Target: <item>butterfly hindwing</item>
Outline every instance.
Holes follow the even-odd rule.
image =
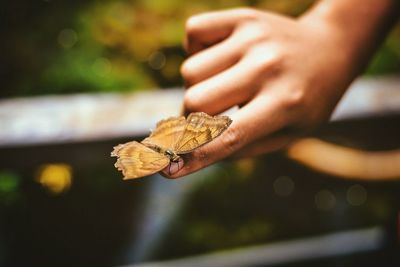
[[[175,145],[174,150],[177,154],[183,154],[188,153],[201,146],[211,141],[220,135],[224,131],[225,131],[232,122],[230,118],[226,116],[216,116],[212,117],[205,113],[201,112],[197,112],[195,113],[191,113],[186,120],[187,122],[186,126],[181,137]]]
[[[124,176],[124,179],[132,179],[141,177],[153,174],[165,168],[170,162],[169,158],[163,154],[157,152],[137,142],[134,141],[116,146],[110,155],[118,157],[115,167],[119,170],[121,170]]]

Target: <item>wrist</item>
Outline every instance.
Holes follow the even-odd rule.
[[[310,27],[319,28],[331,42],[335,42],[340,51],[337,51],[339,56],[341,55],[347,58],[348,62],[351,66],[355,76],[366,66],[369,60],[390,29],[390,27],[396,20],[400,2],[396,0],[350,0],[322,0],[315,6],[299,18],[300,21],[309,25]]]

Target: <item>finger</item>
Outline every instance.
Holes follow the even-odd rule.
[[[220,73],[189,88],[185,94],[184,101],[184,112],[202,111],[211,114],[215,114],[220,113],[236,105],[241,105],[249,101],[260,88],[273,80],[271,78],[277,73],[273,70],[274,64],[274,55],[269,55],[267,51],[261,56],[255,56],[250,53],[243,58],[237,63],[230,68],[225,70]]]
[[[176,162],[172,162],[160,172],[161,175],[167,178],[168,178],[172,177],[170,176],[176,173],[181,169],[182,169],[185,163],[183,158],[182,157]]]
[[[257,156],[277,151],[286,147],[299,138],[294,135],[277,135],[273,134],[246,146],[241,149],[233,154],[232,154],[231,158],[235,159],[251,157]]]
[[[186,83],[185,85],[189,87],[210,77],[227,69],[239,61],[243,54],[242,37],[234,33],[225,40],[201,51],[187,59],[181,66],[181,73]]]
[[[231,34],[239,20],[250,16],[255,11],[248,9],[231,9],[222,11],[209,12],[193,16],[187,20],[185,30],[186,32],[184,44],[186,50],[190,55],[199,51],[203,48],[219,42]]]
[[[248,81],[246,75],[242,69],[243,64],[239,63],[211,78],[197,84],[191,87],[186,91],[183,101],[185,113],[200,111],[205,112],[211,115],[220,113],[228,109],[233,106],[242,104],[248,101],[257,89],[255,84],[253,84],[253,80]]]
[[[185,160],[185,166],[175,173],[168,176],[175,178],[183,176],[193,172],[211,164],[221,159],[226,158],[255,140],[271,133],[283,127],[287,120],[284,112],[277,112],[280,108],[280,103],[271,95],[266,94],[258,97],[250,102],[231,117],[233,121],[230,127],[220,136],[208,144],[193,151]]]

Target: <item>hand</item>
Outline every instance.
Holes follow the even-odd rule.
[[[240,106],[239,110],[231,116],[233,123],[223,134],[212,142],[194,151],[185,161],[185,166],[179,170],[175,168],[172,174],[165,173],[172,178],[183,176],[206,166],[226,157],[235,157],[252,156],[273,151],[284,147],[301,134],[310,130],[328,120],[335,106],[348,86],[360,69],[354,50],[338,28],[326,23],[318,17],[307,16],[297,19],[246,8],[207,13],[195,16],[188,20],[186,30],[186,48],[190,56],[183,64],[181,71],[188,88],[184,100],[185,112],[202,111],[212,115],[220,113],[234,106]]]

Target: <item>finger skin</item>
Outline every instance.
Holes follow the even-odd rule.
[[[239,155],[263,153],[284,146],[285,138],[279,142],[273,138],[279,130],[293,127],[305,131],[316,127],[327,120],[347,88],[364,67],[382,40],[383,33],[388,32],[388,27],[394,20],[394,8],[399,2],[392,0],[352,0],[322,0],[312,9],[297,19],[271,13],[252,10],[219,12],[197,16],[188,23],[186,40],[188,52],[193,56],[186,61],[188,66],[183,74],[189,85],[184,101],[186,112],[195,111],[205,111],[212,114],[218,113],[235,105],[242,107],[232,118],[234,122],[223,134],[212,142],[194,151],[185,162],[185,166],[171,177],[179,177],[190,173],[236,153]],[[241,41],[241,54],[235,50],[219,55],[214,51],[220,51],[225,41],[237,33],[246,33]],[[250,58],[253,65],[244,63]],[[211,60],[215,56],[214,63],[205,63]]]
[[[254,18],[254,10],[246,8],[238,8],[236,9],[230,9],[221,11],[209,12],[193,16],[188,19],[185,26],[186,36],[185,34],[184,46],[189,55],[193,55],[202,49],[217,43],[226,38],[230,35],[240,20],[241,21]]]
[[[201,111],[214,115],[222,112],[236,105],[240,106],[250,101],[255,95],[259,91],[268,86],[267,82],[273,82],[280,70],[275,67],[279,65],[279,59],[273,49],[269,49],[269,52],[264,52],[261,56],[256,49],[253,53],[248,53],[245,57],[230,68],[223,71],[204,81],[198,83],[187,89],[184,98],[184,107],[185,113]]]
[[[239,61],[242,56],[243,51],[241,43],[238,35],[233,34],[233,35],[222,41],[210,47],[203,49],[185,61],[181,67],[181,74],[185,81],[187,87],[191,86],[215,75],[227,69]]]
[[[276,131],[286,124],[286,118],[284,113],[276,113],[280,108],[280,102],[275,99],[276,98],[265,96],[256,98],[231,116],[232,123],[228,129],[217,138],[211,142],[195,150],[185,158],[185,166],[177,172],[168,177],[175,178],[183,176],[198,170],[211,164],[219,160],[230,156],[255,140],[262,137],[267,133],[271,133]],[[254,116],[254,111],[262,112],[266,116]]]

